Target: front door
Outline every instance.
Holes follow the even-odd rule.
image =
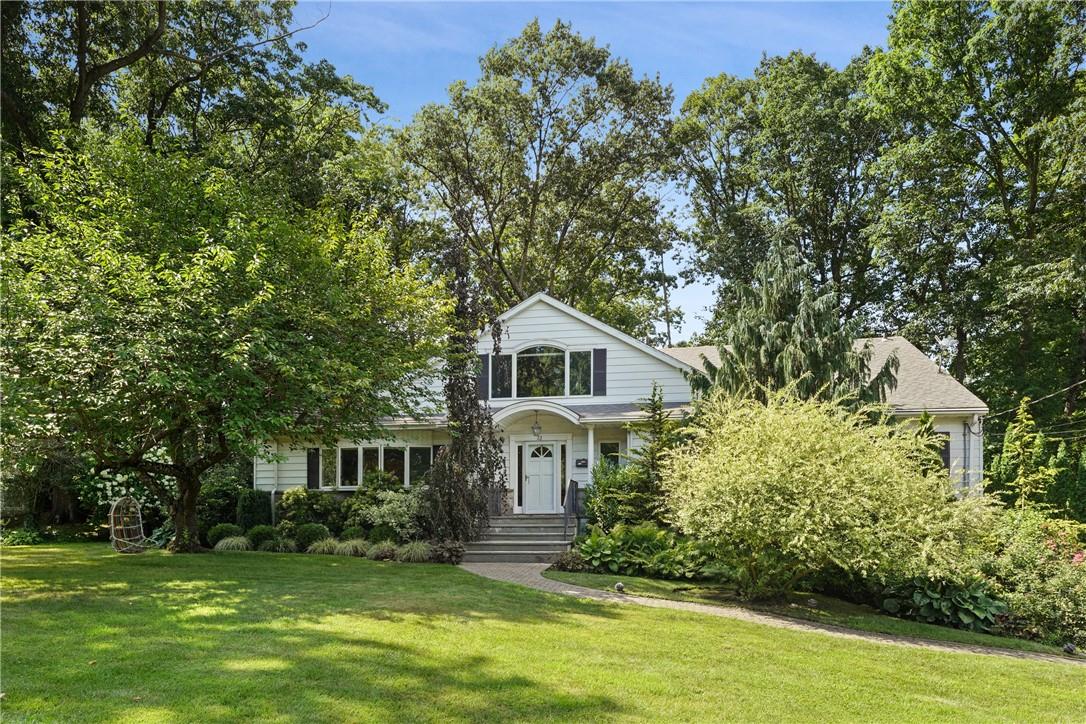
[[[525,513],[549,513],[555,511],[555,443],[532,443],[525,445],[524,493],[523,508]]]

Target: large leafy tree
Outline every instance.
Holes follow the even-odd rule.
[[[474,273],[498,305],[507,308],[541,289],[633,334],[650,337],[653,322],[661,313],[657,290],[671,280],[656,273],[655,261],[671,242],[658,192],[669,157],[668,133],[671,91],[656,79],[636,79],[630,66],[560,22],[545,34],[534,21],[514,40],[490,50],[481,60],[481,77],[474,86],[461,81],[451,85],[447,104],[425,106],[402,135],[402,154],[419,176],[422,201],[469,249]]]
[[[288,201],[194,156],[149,151],[137,132],[122,133],[112,141],[84,138],[85,151],[33,152],[25,163],[13,163],[5,210],[9,223],[3,257],[4,324],[3,355],[5,449],[18,458],[20,441],[59,440],[89,457],[97,470],[136,472],[171,510],[176,527],[175,548],[188,551],[197,546],[196,501],[203,473],[235,453],[259,454],[261,442],[286,434],[320,441],[378,436],[381,416],[410,413],[426,401],[432,358],[439,353],[448,305],[438,287],[422,280],[413,266],[393,267],[384,240],[359,223],[349,233],[324,214],[302,213]]]
[[[878,325],[888,289],[867,230],[878,217],[886,189],[871,169],[888,140],[884,125],[865,111],[862,89],[870,54],[866,51],[840,70],[798,51],[783,57],[764,58],[750,79],[723,74],[709,79],[686,99],[673,133],[681,148],[681,168],[690,193],[693,222],[692,237],[696,253],[691,271],[720,281],[725,310],[739,285],[750,281],[753,270],[773,242],[787,243],[798,251],[813,284],[819,289],[836,288],[842,317],[859,317],[867,325]]]
[[[325,165],[362,152],[375,156],[372,146],[358,141],[365,134],[364,113],[384,107],[369,87],[338,73],[327,61],[304,62],[296,38],[310,27],[294,23],[292,0],[248,0],[236,3],[158,2],[99,3],[75,2],[10,2],[3,5],[3,128],[5,141],[16,149],[50,145],[50,130],[92,125],[101,128],[123,127],[138,119],[146,146],[194,153],[215,152],[217,162],[251,178],[289,190],[295,201],[311,208],[319,204],[337,178],[324,172]],[[354,205],[378,206],[372,195],[362,194],[354,198]],[[345,187],[341,184],[332,187],[341,195]]]
[[[1068,385],[1067,393],[1032,409],[1044,418],[1081,408],[1086,386],[1074,384],[1086,377],[1086,159],[1086,70],[1086,7],[1081,3],[976,1],[944,4],[913,2],[896,3],[887,50],[873,56],[866,87],[874,113],[893,128],[894,139],[880,166],[893,191],[874,236],[894,262],[896,297],[886,309],[898,325],[907,325],[928,340],[954,339],[951,371],[960,379],[972,378],[994,407],[1010,407],[1024,394],[1040,395]]]
[[[872,372],[870,364],[873,352],[868,342],[857,349],[858,324],[856,320],[842,321],[836,296],[832,290],[818,292],[810,280],[811,271],[793,246],[778,241],[771,248],[767,257],[755,266],[753,282],[737,289],[738,303],[721,317],[722,324],[716,334],[720,366],[703,357],[704,374],[697,371],[689,377],[693,388],[704,394],[714,390],[765,400],[774,390],[789,390],[796,398],[853,401],[879,401],[896,385],[897,358],[891,354],[877,371]]]

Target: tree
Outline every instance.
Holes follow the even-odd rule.
[[[2,347],[5,449],[18,440],[57,439],[91,457],[95,470],[137,473],[170,508],[176,528],[175,549],[192,550],[198,546],[196,507],[202,474],[234,453],[259,455],[262,442],[286,435],[323,442],[343,437],[362,439],[380,436],[380,417],[413,412],[427,400],[432,359],[439,351],[448,308],[438,285],[424,282],[414,266],[391,267],[384,241],[360,222],[348,233],[325,215],[301,212],[280,196],[271,194],[197,157],[148,151],[134,130],[106,140],[89,137],[84,153],[60,145],[55,152],[33,151],[25,163],[14,162],[6,213],[10,221],[2,262],[6,331]]]
[[[670,155],[668,137],[671,91],[656,80],[634,78],[631,67],[560,22],[544,34],[534,21],[514,40],[490,50],[481,60],[481,79],[472,87],[461,81],[450,86],[448,104],[424,106],[400,137],[403,156],[418,175],[423,208],[435,212],[451,234],[466,244],[473,273],[497,306],[507,308],[541,290],[632,334],[648,337],[661,312],[657,289],[670,280],[652,273],[657,255],[666,251],[671,239],[658,193]]]
[[[496,497],[505,490],[505,468],[502,448],[488,407],[480,403],[478,393],[478,334],[497,316],[487,297],[469,274],[465,249],[456,243],[450,245],[443,261],[450,278],[450,291],[455,301],[453,313],[453,330],[448,339],[444,357],[445,397],[450,443],[442,449],[433,464],[425,493],[425,505],[432,535],[439,540],[474,541],[485,530],[492,507],[496,507]],[[495,354],[500,350],[500,325],[491,327]]]
[[[1007,407],[1025,394],[1040,395],[1086,378],[1086,237],[1083,210],[1086,205],[1086,102],[1083,61],[1086,56],[1086,6],[1080,3],[992,1],[945,4],[904,1],[895,5],[888,48],[872,57],[866,88],[873,113],[892,128],[892,143],[879,165],[891,188],[883,219],[873,235],[892,259],[900,298],[886,308],[895,322],[923,332],[927,340],[954,339],[951,372],[959,379],[973,378],[992,406]],[[1047,417],[1075,412],[1085,399],[1082,385],[1069,387],[1063,399],[1040,405],[1035,411]]]
[[[690,273],[720,279],[727,300],[736,286],[750,281],[754,265],[763,259],[772,241],[795,246],[817,291],[835,287],[843,319],[859,316],[865,326],[878,325],[889,292],[887,276],[878,264],[868,230],[879,217],[886,186],[872,170],[887,141],[886,128],[866,112],[862,89],[871,52],[865,51],[840,71],[808,54],[794,52],[784,57],[764,58],[750,79],[723,74],[709,79],[685,100],[673,134],[682,150],[680,168],[690,191],[694,225],[692,239],[697,253]]]
[[[842,322],[834,291],[818,294],[810,280],[810,268],[800,260],[795,247],[778,242],[771,249],[766,259],[756,265],[752,283],[737,288],[738,305],[723,314],[716,336],[721,361],[719,367],[703,356],[704,374],[695,371],[689,378],[694,391],[705,394],[714,389],[765,399],[772,391],[790,390],[801,399],[824,399],[862,401],[882,400],[896,384],[897,358],[892,354],[873,375],[869,365],[873,351],[868,343],[857,349],[858,320]]]
[[[1021,401],[1014,420],[1006,429],[1000,454],[991,462],[989,482],[992,490],[1001,494],[1017,507],[1044,505],[1049,490],[1058,475],[1058,469],[1051,465],[1045,436],[1039,431],[1030,410],[1030,398],[1024,397]]]

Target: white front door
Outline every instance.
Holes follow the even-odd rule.
[[[555,458],[556,443],[529,443],[524,446],[524,498],[522,505],[525,513],[554,512],[556,495]]]

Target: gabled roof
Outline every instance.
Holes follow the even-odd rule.
[[[871,367],[873,371],[880,369],[889,355],[896,351],[899,363],[896,388],[890,393],[887,403],[898,413],[919,413],[924,411],[945,413],[987,414],[988,408],[984,402],[903,337],[894,336],[882,338],[859,338],[854,343],[854,349],[870,342],[872,349]],[[702,355],[715,365],[720,365],[719,350],[714,346],[667,347],[663,351],[702,371]]]
[[[538,302],[544,303],[584,323],[613,338],[623,342],[668,365],[684,371],[689,371],[693,368],[686,362],[620,331],[550,296],[544,292],[537,292],[500,315],[497,319],[502,322],[507,322],[525,310]],[[480,334],[480,339],[486,338],[489,334],[485,331]]]

